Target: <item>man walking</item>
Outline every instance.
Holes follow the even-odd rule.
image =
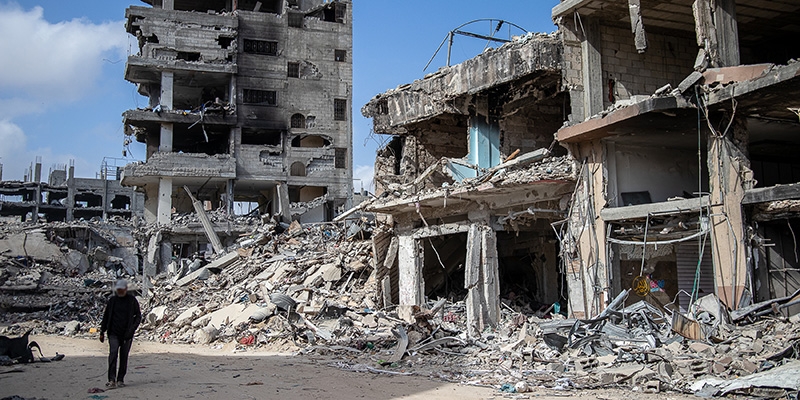
[[[109,345],[108,370],[108,379],[107,388],[124,387],[124,379],[127,369],[128,356],[130,351],[134,334],[140,323],[142,318],[139,304],[135,297],[127,293],[128,285],[124,279],[119,279],[115,285],[115,294],[110,297],[106,305],[100,331],[100,341],[104,342],[106,332],[108,332]],[[119,367],[117,372],[117,361],[119,357]]]

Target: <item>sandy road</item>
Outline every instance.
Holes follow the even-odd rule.
[[[127,387],[96,394],[87,393],[90,388],[104,388],[107,347],[98,341],[54,336],[38,336],[30,338],[40,343],[46,355],[53,355],[56,351],[67,355],[63,361],[50,363],[38,363],[22,366],[23,372],[0,374],[0,398],[15,395],[25,398],[52,399],[178,399],[187,398],[220,399],[302,399],[307,400],[348,399],[457,399],[462,400],[508,398],[562,399],[567,396],[594,399],[623,399],[635,393],[616,391],[548,393],[540,392],[508,396],[491,389],[441,382],[418,376],[391,376],[345,371],[330,366],[328,360],[258,352],[232,354],[232,344],[215,350],[204,346],[172,345],[135,341],[126,379]],[[637,399],[676,399],[684,396],[646,395],[635,392]]]

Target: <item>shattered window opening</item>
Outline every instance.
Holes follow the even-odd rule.
[[[292,78],[299,78],[300,76],[300,70],[299,63],[295,62],[288,62],[287,65],[287,77]]]
[[[334,120],[339,121],[345,121],[347,120],[346,116],[347,112],[347,100],[343,99],[334,99]]]
[[[302,28],[303,28],[304,17],[303,13],[294,12],[290,12],[288,15],[288,23],[289,27]]]
[[[298,113],[291,116],[291,128],[295,128],[304,129],[306,128],[306,117],[301,114]]]
[[[278,43],[274,41],[268,41],[248,39],[244,39],[244,52],[246,53],[275,56],[278,52]]]
[[[290,175],[293,176],[298,176],[302,177],[306,176],[306,168],[304,164],[300,162],[295,162],[291,165],[290,170]]]
[[[232,43],[233,42],[233,38],[220,36],[217,40],[221,48],[226,49],[228,49]]]
[[[201,53],[197,52],[178,52],[176,58],[179,60],[189,61],[192,62],[196,61],[200,61],[201,57]]]
[[[330,141],[324,137],[319,135],[304,135],[302,136],[298,136],[292,139],[291,147],[317,148],[323,148],[331,145]]]
[[[336,148],[335,151],[335,168],[338,169],[342,169],[346,168],[347,160],[346,161],[347,153],[347,149],[345,148]]]
[[[254,0],[238,0],[238,9],[244,11],[258,12],[265,13],[271,13],[275,14],[280,13],[281,0],[262,0],[258,1]]]
[[[335,61],[338,62],[344,62],[346,61],[346,57],[347,51],[345,50],[335,50]]]
[[[282,132],[279,130],[269,130],[246,128],[242,128],[241,143],[245,145],[280,146],[282,142]]]
[[[246,104],[253,104],[273,106],[277,106],[277,95],[276,91],[272,91],[249,89],[243,89],[243,102]]]

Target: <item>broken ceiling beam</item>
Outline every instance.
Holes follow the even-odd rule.
[[[709,205],[709,200],[708,196],[701,196],[703,197],[671,201],[612,208],[605,208],[601,210],[600,214],[605,222],[647,218],[648,215],[660,215],[675,214],[691,212],[697,212]]]
[[[202,225],[207,237],[211,243],[215,253],[220,254],[225,250],[218,236],[214,230],[211,222],[203,207],[203,203],[194,197],[190,189],[185,185],[184,188],[190,198],[194,208]]]
[[[593,1],[591,0],[564,0],[552,9],[552,18],[555,19],[566,15],[570,13],[578,11],[582,7]]]
[[[237,251],[233,251],[213,261],[207,265],[187,275],[176,282],[176,286],[184,286],[192,282],[208,272],[209,270],[216,269],[224,269],[239,259],[239,254]]]
[[[764,73],[755,78],[729,84],[720,88],[711,89],[708,94],[707,105],[727,106],[734,97],[737,101],[737,111],[744,112],[751,108],[758,109],[753,112],[775,118],[786,118],[797,122],[797,115],[785,108],[790,107],[798,107],[800,103],[797,99],[800,91],[795,88],[800,80],[800,63],[792,63],[787,65],[773,66]],[[750,66],[738,66],[724,69],[728,71],[739,68],[750,69]],[[757,70],[762,67],[758,66]]]
[[[755,204],[781,200],[800,199],[800,183],[795,183],[791,184],[783,184],[770,187],[746,190],[742,203],[744,205]]]
[[[508,161],[491,168],[488,170],[491,172],[506,168],[511,168],[524,166],[532,163],[540,161],[550,155],[550,151],[548,149],[542,148],[516,157]]]
[[[621,128],[628,124],[636,124],[637,117],[652,113],[658,113],[665,116],[669,114],[662,114],[666,111],[672,112],[681,109],[692,109],[696,107],[682,97],[651,97],[628,106],[617,109],[601,117],[592,118],[583,122],[562,128],[557,133],[557,140],[562,143],[571,143],[611,136],[619,132]],[[647,125],[654,125],[653,121],[647,121]]]

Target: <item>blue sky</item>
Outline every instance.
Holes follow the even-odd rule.
[[[16,1],[0,0],[0,119],[0,163],[4,164],[3,180],[22,179],[25,170],[38,155],[42,157],[45,173],[54,165],[74,160],[78,176],[95,176],[104,157],[122,157],[123,141],[122,111],[144,105],[145,99],[137,95],[134,86],[123,79],[125,58],[136,43],[125,32],[123,26],[124,11],[130,5],[144,5],[133,0],[28,0]],[[446,49],[442,50],[426,72],[422,69],[450,30],[466,22],[481,18],[506,19],[534,32],[552,32],[555,28],[550,18],[550,10],[559,0],[446,1],[442,0],[354,0],[354,165],[357,189],[362,183],[369,187],[375,152],[382,138],[371,136],[371,121],[360,116],[360,107],[376,94],[420,78],[445,64]],[[483,49],[486,42],[457,36],[452,53],[454,63],[473,57]],[[144,158],[144,147],[137,144],[130,147],[133,158]],[[488,23],[472,25],[472,31],[489,34],[491,29]]]

